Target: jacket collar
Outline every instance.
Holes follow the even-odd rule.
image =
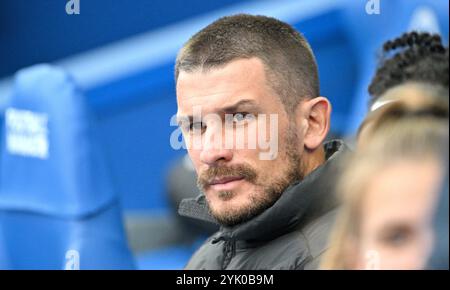
[[[337,206],[336,199],[334,195],[335,187],[335,177],[338,172],[339,161],[348,149],[342,141],[334,140],[324,144],[327,161],[317,168],[302,180],[289,186],[273,206],[269,208],[259,215],[244,223],[231,227],[223,227],[217,236],[216,240],[234,240],[257,241],[269,240],[288,232],[301,224],[306,223],[316,217],[321,215]],[[180,215],[217,223],[213,217],[209,214],[205,197],[202,195],[194,199],[183,200],[180,205],[179,210]]]

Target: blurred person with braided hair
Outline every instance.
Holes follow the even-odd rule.
[[[390,89],[398,85],[410,82],[423,83],[438,85],[448,89],[449,81],[449,49],[443,45],[441,37],[436,34],[409,32],[393,40],[388,41],[383,45],[381,58],[377,70],[369,87],[369,92],[372,97],[369,102],[372,110],[389,101],[390,96],[380,97]]]

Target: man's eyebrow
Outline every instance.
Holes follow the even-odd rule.
[[[243,99],[245,100],[241,100],[236,103],[232,105],[227,106],[219,110],[222,112],[227,113],[234,113],[240,110],[238,109],[243,106],[247,106],[253,109],[257,109],[258,111],[259,107],[258,105],[254,100],[248,99]]]
[[[243,99],[231,105],[227,105],[227,106],[218,110],[219,113],[230,114],[230,113],[234,113],[238,112],[240,107],[247,106],[251,108],[251,109],[258,110],[260,109],[259,105],[253,100],[249,99]],[[188,123],[192,123],[194,119],[192,115],[177,115],[177,119],[176,120],[178,125],[181,125],[183,121],[184,122],[188,121]]]

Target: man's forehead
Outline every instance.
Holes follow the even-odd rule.
[[[213,110],[232,105],[244,99],[253,99],[258,102],[268,93],[268,88],[265,76],[264,66],[260,60],[256,58],[250,59],[241,59],[233,61],[226,65],[218,68],[213,68],[209,70],[198,70],[191,72],[187,72],[181,71],[177,83],[177,100],[179,112],[184,111],[192,111],[192,107],[201,105],[207,109]]]
[[[266,80],[264,66],[260,60],[255,58],[250,59],[241,59],[233,61],[225,65],[208,69],[199,69],[187,72],[185,71],[181,71],[178,77],[176,86],[177,92],[177,98],[182,100],[199,95],[211,95],[223,92],[231,93],[235,90],[240,90],[255,87],[261,87],[266,84]]]
[[[250,58],[241,58],[233,60],[225,64],[220,65],[211,67],[198,67],[197,69],[186,71],[181,69],[178,76],[178,81],[184,77],[203,75],[212,78],[220,78],[225,77],[229,78],[236,77],[237,79],[241,79],[246,76],[250,77],[254,77],[255,73],[264,76],[265,72],[265,67],[264,62],[260,59],[256,57]]]

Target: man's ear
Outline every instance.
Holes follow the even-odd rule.
[[[306,100],[305,100],[303,104],[303,112],[304,122],[306,125],[304,139],[303,138],[305,149],[313,151],[321,146],[327,135],[329,131],[330,127],[330,117],[332,108],[330,103],[327,98],[323,97],[318,97]]]

